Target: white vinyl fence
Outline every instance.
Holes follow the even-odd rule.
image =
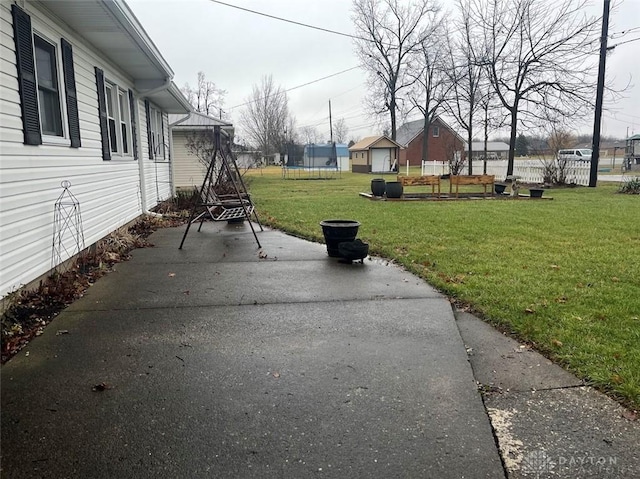
[[[520,181],[528,183],[543,183],[544,163],[540,160],[530,160],[516,160],[514,163],[514,175],[519,177]],[[588,186],[589,182],[590,168],[590,163],[577,161],[568,161],[565,167],[566,177],[566,183]],[[487,160],[486,174],[494,175],[497,181],[504,181],[506,176],[508,160]],[[441,175],[450,173],[448,163],[435,161],[422,162],[421,175]],[[474,160],[473,165],[473,174],[484,174],[484,163],[480,160]],[[462,174],[467,174],[469,165],[465,165]]]

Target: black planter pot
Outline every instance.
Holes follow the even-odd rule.
[[[354,220],[334,219],[320,221],[327,248],[327,252],[330,257],[340,257],[339,244],[343,242],[350,242],[355,240],[360,224],[359,222]]]
[[[403,193],[403,187],[402,183],[397,181],[391,182],[386,182],[386,198],[401,198]]]
[[[532,188],[528,191],[530,191],[530,197],[533,198],[541,198],[543,195],[544,189],[540,188]]]
[[[371,180],[371,190],[373,195],[377,197],[381,197],[384,196],[385,192],[385,180],[380,178],[375,179]]]
[[[504,183],[495,183],[494,185],[495,193],[500,195],[504,193],[507,185]]]

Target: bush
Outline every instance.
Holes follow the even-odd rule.
[[[625,181],[623,185],[622,184],[619,190],[619,193],[628,194],[640,194],[640,177],[635,177]]]

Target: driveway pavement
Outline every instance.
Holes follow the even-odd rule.
[[[2,478],[272,477],[399,478],[504,478],[502,462],[449,302],[426,283],[385,261],[365,260],[364,264],[342,264],[327,256],[325,247],[271,231],[259,233],[263,249],[259,251],[248,227],[206,223],[201,233],[191,230],[182,250],[178,250],[183,228],[159,230],[151,238],[157,247],[135,251],[131,261],[117,265],[116,271],[99,280],[84,297],[63,312],[38,338],[2,368]]]
[[[260,251],[248,227],[206,222],[201,233],[191,230],[182,250],[177,250],[184,228],[159,230],[150,237],[156,247],[134,251],[133,258],[96,283],[85,296],[59,315],[40,336],[1,369],[2,478],[295,478],[318,477],[343,478],[640,478],[640,427],[634,415],[551,362],[464,311],[453,311],[447,299],[421,280],[387,262],[369,258],[362,264],[342,264],[327,256],[325,247],[270,230],[259,233]]]

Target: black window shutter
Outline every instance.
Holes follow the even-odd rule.
[[[37,90],[33,49],[33,42],[30,16],[23,10],[16,5],[12,4],[13,25],[16,53],[16,62],[18,77],[20,101],[23,125],[24,143],[31,145],[38,145],[42,143],[38,105]]]
[[[145,107],[146,117],[147,129],[148,141],[149,159],[154,160],[153,143],[151,125],[150,105],[149,101],[145,99]]]
[[[102,154],[103,160],[111,160],[111,151],[107,120],[107,114],[105,90],[104,73],[101,69],[95,67],[96,82],[97,88],[99,117],[102,145]]]
[[[79,119],[75,78],[72,45],[62,37],[61,44],[64,76],[65,82],[65,89],[70,140],[72,148],[79,148],[81,145]]]
[[[133,149],[134,160],[138,160],[137,129],[135,112],[137,111],[137,103],[134,97],[132,90],[128,90],[129,102],[130,107],[131,125],[131,129]]]

